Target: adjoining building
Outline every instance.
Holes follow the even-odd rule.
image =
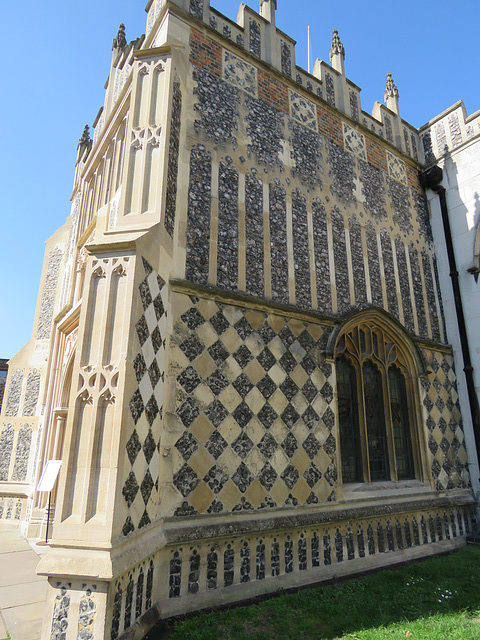
[[[8,371],[8,359],[0,359],[0,410],[2,405],[4,395],[5,387],[6,380]]]
[[[418,175],[430,167],[419,132],[400,117],[398,89],[388,73],[384,104],[375,103],[372,116],[361,109],[360,89],[344,75],[345,48],[334,30],[329,63],[317,60],[312,75],[295,65],[295,42],[275,26],[276,0],[261,0],[261,14],[241,4],[236,24],[214,9],[207,0],[149,0],[145,35],[127,44],[123,24],[115,39],[104,104],[95,121],[93,141],[87,127],[79,141],[70,219],[48,240],[32,339],[11,362],[0,431],[0,518],[32,536],[45,534],[47,495],[34,489],[47,460],[62,460],[60,478],[51,495],[54,519],[51,547],[37,569],[50,580],[42,638],[141,639],[157,619],[438,553],[462,545],[473,524],[478,471],[472,424],[458,388],[454,352],[459,333],[442,298],[443,248],[435,245],[425,193]]]

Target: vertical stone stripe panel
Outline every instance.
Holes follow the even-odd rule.
[[[404,320],[404,324],[410,333],[415,333],[415,329],[410,291],[409,276],[406,259],[405,246],[401,239],[397,237],[395,240],[395,248],[399,281],[403,310]]]
[[[373,306],[383,307],[383,299],[382,286],[378,245],[377,234],[372,224],[368,222],[365,228],[367,248],[367,252],[369,272],[370,287]]]
[[[315,260],[316,284],[317,291],[318,309],[323,312],[331,312],[332,301],[331,296],[331,288],[329,259],[328,240],[327,219],[326,210],[323,204],[318,200],[313,202],[312,206],[313,224],[313,233]]]
[[[430,257],[426,250],[422,250],[422,263],[426,289],[428,310],[430,319],[432,339],[436,341],[441,341],[440,327],[435,294],[433,272]]]
[[[206,152],[204,146],[200,145],[191,151],[190,166],[190,174],[188,200],[188,215],[186,237],[186,278],[200,284],[206,284],[208,280],[209,268],[210,226],[211,191],[212,163],[210,154]]]
[[[332,221],[332,227],[334,242],[335,281],[336,286],[338,311],[341,313],[347,311],[350,307],[350,288],[347,258],[347,253],[344,218],[338,209],[332,211],[331,215]]]
[[[5,416],[10,417],[17,416],[19,409],[23,383],[23,374],[21,370],[17,369],[12,373],[8,389],[7,401],[5,411]]]
[[[34,370],[28,374],[25,394],[22,415],[25,416],[35,416],[35,410],[38,399],[40,384],[40,373]]]
[[[232,290],[238,289],[238,170],[229,163],[221,162],[219,166],[218,193],[218,220],[217,285],[221,288]]]
[[[26,423],[20,430],[18,434],[13,472],[12,477],[12,481],[17,482],[21,482],[26,481],[32,438],[32,428]]]
[[[277,302],[288,304],[289,300],[288,279],[288,265],[286,219],[286,194],[285,190],[279,183],[270,184],[269,193],[269,221],[271,244],[271,267],[272,299]]]
[[[425,305],[422,280],[420,269],[419,256],[417,249],[411,243],[408,248],[409,252],[410,265],[412,278],[414,296],[418,323],[419,331],[419,336],[428,337],[428,331],[426,318]]]
[[[264,297],[264,284],[265,280],[264,271],[264,234],[263,223],[263,182],[253,170],[252,172],[245,175],[245,213],[246,235],[246,291],[251,295],[258,297]]]
[[[362,231],[361,226],[358,221],[351,219],[349,224],[350,238],[350,249],[352,262],[355,297],[355,305],[363,304],[367,302],[367,295],[365,275],[364,258],[362,238]]]
[[[50,337],[50,332],[54,309],[56,291],[60,265],[62,257],[62,253],[60,248],[56,247],[50,251],[48,260],[46,276],[44,284],[40,306],[40,312],[38,322],[37,335],[37,339],[44,339]]]
[[[171,120],[167,182],[166,193],[165,216],[164,225],[168,234],[173,237],[175,222],[175,215],[177,192],[178,162],[181,120],[182,100],[182,96],[179,79],[175,78],[173,85],[172,112]]]
[[[13,425],[5,425],[0,434],[0,481],[6,482],[10,478],[8,478],[12,452],[13,448],[13,443],[15,431]]]
[[[292,195],[292,213],[293,235],[294,264],[295,282],[295,295],[296,305],[304,309],[312,309],[311,292],[309,243],[306,198],[297,190]]]
[[[386,231],[382,231],[380,236],[384,270],[387,298],[388,310],[394,317],[398,318],[399,312],[398,305],[397,290],[391,240]]]

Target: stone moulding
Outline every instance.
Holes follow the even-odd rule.
[[[383,517],[422,511],[459,508],[476,504],[469,492],[463,492],[453,496],[433,496],[429,494],[416,498],[411,498],[403,502],[397,498],[350,507],[343,505],[334,506],[330,504],[324,509],[305,509],[303,513],[297,508],[291,513],[267,514],[262,518],[250,514],[243,517],[230,514],[219,522],[213,523],[210,516],[201,517],[185,520],[184,526],[179,525],[177,517],[174,521],[165,520],[164,533],[168,544],[177,543],[184,543],[224,536],[235,536],[249,534],[258,534],[296,527],[323,526],[335,523],[348,523],[360,519]]]

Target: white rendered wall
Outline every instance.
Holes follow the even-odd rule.
[[[474,383],[480,403],[480,281],[476,283],[474,277],[467,270],[474,265],[474,248],[476,231],[480,221],[480,137],[477,137],[448,154],[438,164],[444,169],[442,185],[446,188],[446,197],[455,256],[458,273],[472,364],[474,368]],[[462,354],[446,247],[440,207],[439,197],[428,189],[433,234],[436,245],[440,282],[442,290],[448,340],[453,346],[459,384],[459,394],[466,435],[472,481],[476,493],[480,490],[479,472],[465,378],[463,371],[464,364]]]

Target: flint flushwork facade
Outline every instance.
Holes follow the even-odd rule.
[[[32,342],[11,361],[0,430],[0,519],[15,521],[30,535],[40,534],[47,498],[32,490],[47,459],[62,459],[62,470],[55,492],[54,544],[37,569],[50,580],[42,638],[91,639],[142,638],[159,618],[417,558],[460,546],[474,525],[474,503],[454,359],[449,343],[426,197],[418,179],[429,146],[399,114],[397,89],[388,75],[384,106],[376,102],[372,116],[361,110],[359,89],[344,76],[344,47],[335,31],[329,64],[318,60],[311,75],[295,65],[295,43],[275,26],[275,0],[262,0],[261,15],[243,5],[237,25],[201,0],[149,0],[146,35],[127,44],[123,24],[116,38],[104,105],[96,120],[93,141],[86,129],[79,143],[70,221],[49,240]],[[43,369],[31,365],[40,351],[51,354]]]

